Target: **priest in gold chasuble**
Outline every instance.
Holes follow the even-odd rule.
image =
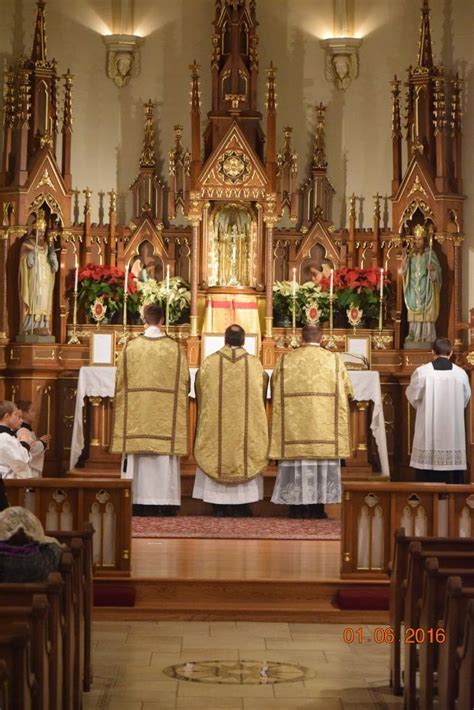
[[[268,431],[265,407],[265,400],[268,377],[258,359],[250,354],[243,348],[245,332],[239,325],[233,325],[228,327],[225,334],[225,346],[219,351],[206,358],[196,377],[196,391],[198,410],[197,428],[194,449],[194,456],[198,465],[193,493],[193,497],[214,504],[218,515],[243,515],[250,514],[246,504],[263,499],[263,480],[261,474],[267,465]]]
[[[352,397],[352,386],[346,369],[339,356],[320,347],[321,329],[316,325],[306,325],[303,329],[303,346],[293,352],[281,356],[274,371],[272,381],[272,419],[270,449],[270,458],[278,460],[278,473],[272,498],[273,503],[290,505],[290,517],[327,517],[324,511],[324,504],[341,502],[341,479],[340,460],[351,455],[349,397]]]
[[[127,343],[118,361],[115,394],[115,406],[111,453],[123,453],[122,468],[122,478],[133,479],[133,493],[134,515],[173,515],[180,504],[180,475],[179,456],[188,455],[188,408],[189,374],[185,355],[177,342],[168,337],[162,332],[163,314],[161,307],[156,305],[146,305],[143,315],[146,326],[144,334]]]

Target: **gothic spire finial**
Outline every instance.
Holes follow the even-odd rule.
[[[433,69],[433,59],[431,35],[430,20],[430,13],[429,0],[423,0],[423,7],[421,8],[422,16],[422,20],[420,30],[420,35],[418,53],[418,67],[422,67],[428,69]]]
[[[199,80],[200,76],[199,72],[200,68],[195,59],[192,65],[189,66],[191,73],[191,109],[199,111],[200,107],[200,85]]]
[[[151,168],[155,167],[156,163],[155,151],[154,150],[155,142],[154,115],[154,103],[149,99],[147,103],[144,104],[145,113],[144,132],[143,146],[139,162],[141,168]]]
[[[276,84],[275,80],[276,74],[276,68],[273,64],[272,60],[268,69],[267,70],[267,87],[266,106],[268,110],[276,110],[277,105],[276,102],[277,95],[276,94]]]
[[[46,31],[45,12],[46,0],[37,0],[37,10],[34,33],[33,45],[31,59],[34,62],[43,61],[47,61]]]
[[[64,102],[63,125],[63,130],[72,126],[72,89],[73,77],[68,67],[67,73],[63,75],[64,83]]]
[[[313,160],[312,167],[316,169],[323,169],[327,168],[327,161],[325,151],[325,120],[326,108],[321,101],[320,104],[315,107],[316,113],[316,123],[315,144],[313,154]]]

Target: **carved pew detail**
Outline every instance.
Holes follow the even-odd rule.
[[[95,532],[93,538],[93,560],[96,575],[118,575],[122,576],[130,574],[131,530],[131,481],[119,480],[98,480],[70,478],[66,479],[43,478],[32,481],[9,479],[7,483],[10,505],[22,505],[29,508],[41,521],[46,530],[69,532],[79,529],[85,519],[93,525]]]

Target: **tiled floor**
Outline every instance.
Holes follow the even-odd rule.
[[[374,643],[374,627],[362,626],[363,643],[346,644],[343,639],[344,625],[234,622],[98,622],[94,624],[94,683],[91,692],[84,696],[84,710],[358,710],[364,708],[402,708],[402,700],[391,695],[388,688],[389,645]],[[188,673],[191,680],[178,680],[162,672],[171,666],[177,666],[180,675]],[[209,675],[199,663],[203,661],[214,661]],[[240,665],[238,661],[254,661],[255,673],[249,671],[249,664]],[[291,664],[297,668],[275,667],[272,663]],[[287,683],[288,673],[301,679]],[[274,683],[273,678],[281,672],[282,682]],[[238,680],[229,684],[229,675]]]

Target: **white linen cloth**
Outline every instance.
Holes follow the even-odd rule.
[[[27,479],[35,477],[35,474],[31,471],[30,466],[31,457],[29,452],[20,442],[15,436],[5,432],[0,432],[0,477],[4,478]]]
[[[85,396],[91,396],[114,397],[116,367],[81,367],[79,374],[74,424],[71,447],[70,468],[74,468],[84,446],[83,419],[83,401]],[[354,400],[359,401],[372,401],[374,405],[370,427],[376,443],[380,461],[382,475],[390,475],[380,381],[380,374],[376,371],[361,371],[349,370],[348,373],[354,389]],[[195,379],[198,368],[190,368],[190,397],[195,399]],[[266,398],[271,399],[270,381]],[[271,376],[273,371],[267,368],[266,372]]]
[[[341,468],[339,460],[287,460],[278,462],[278,472],[271,500],[274,504],[299,505],[306,505],[336,503],[341,502]]]
[[[410,403],[416,410],[416,420],[410,465],[414,468],[434,470],[463,470],[467,469],[464,411],[470,399],[470,389],[468,376],[464,370],[456,365],[450,370],[435,370],[431,362],[416,369],[413,373],[406,394]]]
[[[207,503],[227,505],[234,505],[252,503],[263,499],[263,479],[262,475],[258,475],[252,479],[243,483],[233,484],[220,483],[209,477],[197,466],[192,497]]]
[[[84,447],[83,410],[85,397],[108,397],[113,398],[115,393],[115,382],[116,368],[107,366],[87,366],[80,368],[77,389],[75,411],[70,457],[70,470],[75,467]]]

